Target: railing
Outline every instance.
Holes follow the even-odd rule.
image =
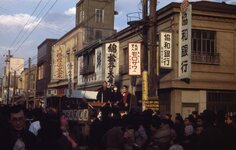
[[[134,24],[142,20],[142,12],[135,12],[127,14],[127,24],[130,25]]]
[[[84,68],[80,68],[80,74],[83,75],[90,74],[95,72],[95,66],[93,65],[90,65],[86,66],[82,67]]]
[[[220,62],[220,57],[219,53],[192,53],[192,63],[197,63],[212,64],[219,64]]]

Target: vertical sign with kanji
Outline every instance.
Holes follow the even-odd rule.
[[[130,76],[141,75],[141,43],[129,43],[129,74]]]
[[[114,84],[115,80],[115,77],[119,75],[119,42],[114,42],[110,43],[106,43],[105,46],[105,80],[111,84]]]
[[[182,4],[181,5],[181,9],[179,23],[179,62],[178,75],[179,79],[190,79],[191,77],[191,29],[192,11],[192,7],[189,3],[188,0],[184,0]]]
[[[66,66],[65,57],[65,45],[57,45],[53,46],[53,75],[53,79],[58,80],[62,80],[66,79],[66,73],[65,69],[66,68],[65,64]]]
[[[160,47],[160,67],[163,68],[170,69],[172,66],[172,33],[166,32],[161,32]]]

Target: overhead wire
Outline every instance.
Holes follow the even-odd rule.
[[[19,49],[25,42],[35,30],[41,22],[43,19],[43,18],[47,17],[46,16],[53,7],[54,7],[58,0],[56,0],[53,4],[47,11],[38,23],[33,29],[30,33],[29,35],[28,33],[28,35],[23,41],[15,50],[13,53],[14,55]]]
[[[37,25],[40,21],[40,20],[41,19],[37,20],[41,14],[45,9],[50,2],[52,0],[49,0],[49,2],[48,0],[40,11],[35,17],[32,21],[32,23],[33,23],[38,21]],[[17,46],[22,40],[23,39],[25,39],[23,37],[25,36],[27,32],[24,32],[20,39],[19,39],[15,45]],[[31,31],[34,31],[34,27],[33,29]],[[23,30],[25,28],[24,26]],[[30,34],[31,32],[28,33]],[[26,37],[27,39],[27,36]]]
[[[19,31],[15,38],[11,44],[8,49],[11,49],[12,47],[13,46],[20,35],[24,30],[26,26],[26,24],[27,26],[31,18],[36,11],[40,5],[42,1],[42,0],[39,1],[39,2],[29,17],[27,21],[24,25],[20,31],[20,33]]]

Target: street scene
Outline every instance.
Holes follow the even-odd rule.
[[[10,0],[0,0],[0,150],[214,150],[234,150],[236,141],[236,0],[69,0],[24,0],[20,1]]]

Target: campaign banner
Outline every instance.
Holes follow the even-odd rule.
[[[162,68],[171,69],[172,67],[172,33],[166,32],[161,32],[160,41],[160,67]]]
[[[192,20],[192,7],[187,0],[184,0],[182,4],[181,5],[181,9],[179,21],[179,50],[178,75],[179,79],[190,79],[191,77],[191,40]]]
[[[129,59],[129,75],[132,76],[137,76],[141,75],[141,43],[129,43],[129,55],[128,53],[129,57],[128,55]]]

